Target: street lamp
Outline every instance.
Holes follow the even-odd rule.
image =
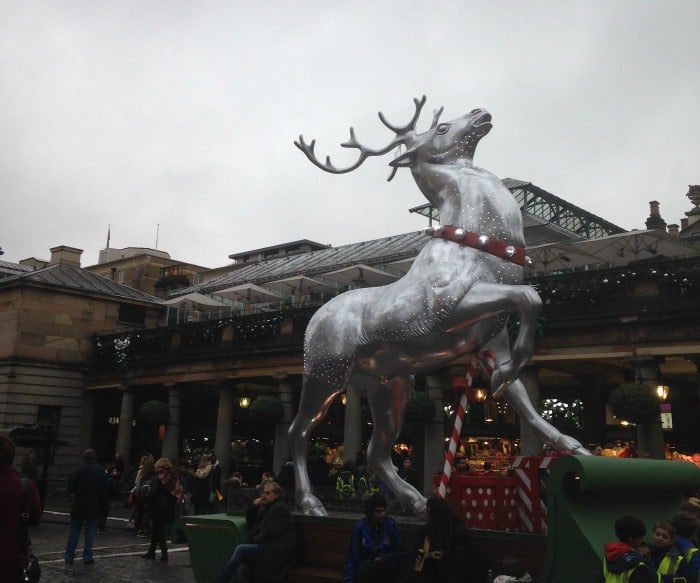
[[[658,398],[662,401],[666,401],[667,398],[669,393],[669,386],[667,385],[663,385],[659,384],[656,388],[656,394]]]

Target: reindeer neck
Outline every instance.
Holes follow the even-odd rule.
[[[523,244],[522,217],[518,205],[510,192],[494,174],[470,164],[430,164],[422,163],[412,169],[414,178],[421,191],[431,203],[439,209],[441,225],[452,225],[521,245]]]

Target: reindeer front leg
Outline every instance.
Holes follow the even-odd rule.
[[[507,351],[497,363],[492,376],[492,385],[498,394],[507,384],[516,380],[519,372],[529,359],[534,348],[536,326],[542,303],[540,297],[532,287],[525,285],[514,285],[483,282],[475,282],[453,311],[441,324],[442,329],[451,333],[473,326],[479,322],[491,319],[499,314],[515,309],[519,314],[520,328],[512,348]]]
[[[514,409],[521,422],[530,427],[542,442],[551,446],[558,451],[569,451],[575,454],[584,455],[590,455],[589,451],[577,440],[571,436],[564,434],[545,420],[537,411],[533,405],[522,382],[518,379],[503,385],[493,375],[491,382],[491,390],[492,394],[496,391],[501,390],[503,396]],[[485,349],[491,352],[494,358],[496,369],[501,361],[508,361],[510,356],[507,330],[502,330],[496,337],[489,342]]]

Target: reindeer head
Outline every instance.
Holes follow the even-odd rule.
[[[450,122],[438,123],[443,107],[435,111],[432,124],[429,130],[420,134],[415,131],[415,126],[427,98],[423,95],[420,100],[414,99],[416,110],[412,119],[407,125],[399,127],[389,123],[381,112],[377,113],[381,122],[397,135],[386,147],[379,149],[371,149],[362,145],[356,140],[354,128],[350,127],[350,139],[340,146],[347,148],[355,148],[361,152],[357,161],[349,167],[335,168],[328,155],[324,164],[319,161],[314,153],[315,139],[307,144],[301,135],[294,143],[307,157],[315,165],[325,171],[338,174],[349,172],[359,167],[368,157],[380,156],[403,144],[407,150],[388,164],[394,168],[387,180],[391,180],[400,166],[414,168],[422,163],[443,164],[459,160],[472,160],[478,141],[491,130],[491,116],[487,111],[480,109],[473,110],[468,114]]]
[[[492,128],[491,115],[483,109],[474,109],[468,114],[450,122],[437,123],[439,116],[438,112],[430,129],[424,133],[415,135],[406,143],[407,151],[392,161],[389,166],[398,167],[414,167],[421,163],[438,164],[450,163],[459,160],[472,160],[478,143]]]

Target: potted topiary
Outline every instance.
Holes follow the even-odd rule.
[[[249,408],[250,415],[254,418],[264,423],[271,424],[276,424],[282,420],[284,413],[284,407],[278,397],[274,396],[269,396],[263,395],[254,399]]]
[[[410,399],[407,404],[405,419],[408,422],[427,422],[433,419],[435,412],[435,402],[426,393],[419,391],[414,391]]]
[[[645,384],[638,382],[631,382],[619,386],[610,394],[609,403],[613,414],[620,419],[636,424],[652,421],[659,416],[660,411],[658,398],[655,396],[651,387]]]
[[[139,419],[142,424],[152,427],[167,424],[169,417],[169,408],[167,403],[157,400],[151,400],[144,403],[139,410]]]

